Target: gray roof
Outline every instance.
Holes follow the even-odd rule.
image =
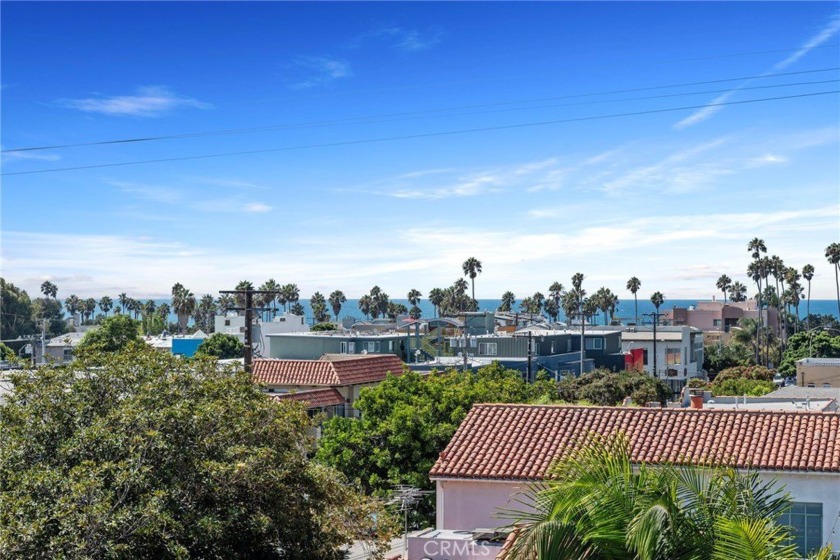
[[[813,366],[834,367],[840,367],[840,358],[804,358],[796,361],[797,364],[809,365]]]
[[[764,396],[767,397],[778,397],[802,399],[809,397],[813,399],[836,399],[840,403],[840,388],[804,387],[796,386],[792,385],[783,387]]]

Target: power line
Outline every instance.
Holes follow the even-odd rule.
[[[704,85],[765,78],[829,72],[840,70],[840,66],[831,68],[817,69],[767,75],[741,77],[624,89],[522,100],[458,106],[446,108],[353,117],[342,119],[326,120],[243,128],[121,139],[4,149],[0,153],[52,150],[88,146],[134,143],[247,133],[274,130],[316,127],[334,124],[360,124],[384,122],[393,117],[411,117],[471,109],[475,109],[570,99],[577,99],[590,97]],[[573,103],[568,105],[590,104],[676,97],[722,92],[728,90],[708,90],[699,92],[685,92],[655,96]],[[742,90],[759,89],[828,83],[835,80],[814,81],[738,88]],[[524,110],[551,107],[525,107],[506,110]],[[450,114],[440,116],[457,116],[482,113],[472,113]]]
[[[591,116],[513,124],[406,135],[291,146],[274,148],[166,158],[59,168],[3,173],[0,176],[10,176],[36,174],[135,165],[193,160],[298,150],[374,143],[471,133],[524,128],[556,124],[654,114],[723,106],[747,104],[827,95],[840,93],[840,89],[802,94],[698,105]]]

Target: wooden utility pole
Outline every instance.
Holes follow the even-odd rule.
[[[224,290],[218,292],[221,294],[244,295],[245,299],[244,303],[244,307],[234,307],[225,309],[224,311],[234,310],[235,311],[244,311],[245,315],[244,350],[244,367],[246,372],[251,373],[253,360],[253,346],[252,342],[253,322],[253,311],[265,311],[271,308],[254,308],[253,303],[253,294],[263,295],[270,294],[277,296],[280,292],[277,290]]]

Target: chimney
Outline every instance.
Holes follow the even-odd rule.
[[[691,395],[690,400],[690,409],[702,409],[704,400],[702,395]]]

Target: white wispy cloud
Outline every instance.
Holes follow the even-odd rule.
[[[273,208],[265,203],[257,202],[253,202],[246,204],[242,207],[243,211],[250,213],[263,213],[271,211]]]
[[[79,110],[85,112],[117,116],[158,117],[166,114],[176,109],[184,107],[206,109],[212,106],[192,98],[179,95],[162,86],[146,86],[138,88],[133,95],[103,96],[75,99],[62,99],[55,101],[56,105]]]
[[[2,156],[3,161],[27,160],[32,161],[56,161],[61,159],[61,155],[40,151],[12,151],[3,153]]]
[[[291,79],[290,87],[297,89],[304,89],[326,84],[340,79],[349,77],[353,75],[352,69],[349,61],[327,56],[298,56],[293,59],[290,68],[294,75]]]
[[[442,28],[438,27],[427,28],[423,30],[398,26],[386,26],[361,34],[349,43],[351,48],[357,48],[370,41],[381,41],[387,44],[390,48],[407,53],[412,53],[430,49],[441,42],[445,34]]]
[[[775,64],[769,71],[763,73],[760,77],[766,77],[793,64],[840,32],[840,11],[831,17],[827,23],[817,33],[806,40],[799,49],[789,56]],[[717,113],[724,107],[719,104],[725,103],[737,92],[758,79],[758,78],[746,80],[731,90],[716,97],[706,106],[697,110],[674,124],[674,129],[683,129],[705,121]]]

